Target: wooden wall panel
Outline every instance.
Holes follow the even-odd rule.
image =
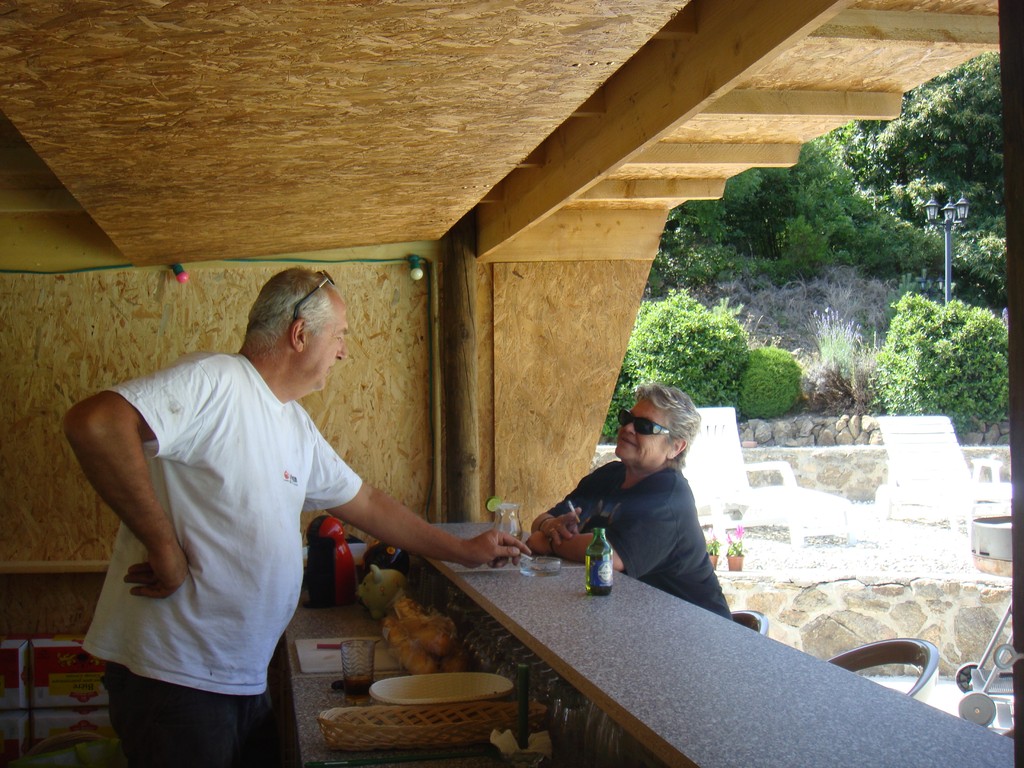
[[[102,573],[65,573],[61,574],[34,574],[30,575],[10,574],[0,575],[0,604],[4,607],[0,613],[0,635],[43,634],[64,634],[83,635],[88,629],[104,578]]]
[[[85,481],[61,432],[61,420],[68,407],[79,399],[126,378],[146,374],[191,351],[238,351],[249,308],[263,282],[286,264],[239,265],[193,268],[190,282],[181,286],[167,269],[120,270],[66,275],[0,275],[0,380],[6,395],[0,405],[0,475],[6,502],[0,510],[0,561],[53,561],[102,560],[108,556],[117,521]],[[302,401],[327,438],[364,478],[421,511],[429,494],[432,464],[427,342],[429,281],[411,282],[406,262],[377,264],[351,263],[327,265],[349,303],[349,359],[334,366],[326,388]]]
[[[650,268],[650,261],[554,263],[493,264],[494,413],[495,491],[505,499],[520,502],[525,523],[557,502],[588,471]]]

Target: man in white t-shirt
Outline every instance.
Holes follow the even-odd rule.
[[[264,286],[250,312],[241,353],[188,355],[167,369],[96,394],[71,408],[64,420],[64,431],[89,481],[122,520],[85,648],[106,662],[111,718],[132,767],[276,765],[266,672],[275,647],[298,603],[302,574],[300,512],[321,509],[397,547],[471,566],[515,562],[526,545],[495,530],[464,541],[432,526],[384,492],[363,483],[329,445],[296,400],[323,387],[332,364],[346,357],[346,306],[327,273],[295,268],[277,274]]]

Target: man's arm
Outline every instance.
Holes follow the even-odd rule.
[[[188,564],[166,512],[160,505],[151,482],[143,450],[143,441],[154,439],[154,434],[139,412],[123,397],[111,391],[103,391],[80,402],[67,411],[63,424],[64,432],[89,482],[145,547],[149,562],[132,566],[125,578],[126,582],[140,585],[131,590],[134,595],[163,598],[177,590],[187,577]]]
[[[525,544],[509,534],[491,529],[471,539],[461,539],[431,525],[386,493],[364,483],[357,495],[350,502],[326,511],[385,542],[416,554],[459,563],[468,567],[475,567],[486,563],[494,567],[503,565],[508,561],[517,562],[520,553],[529,553],[529,549]]]

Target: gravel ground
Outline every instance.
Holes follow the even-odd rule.
[[[954,534],[947,523],[936,520],[878,520],[871,505],[857,505],[859,524],[856,529],[857,542],[850,546],[842,536],[808,536],[804,547],[795,548],[790,544],[788,527],[762,526],[747,527],[744,538],[745,550],[744,571],[762,571],[782,573],[796,569],[821,569],[853,575],[885,574],[936,575],[962,575],[979,578],[985,576],[973,563],[967,526],[962,523]],[[724,562],[725,548],[723,543],[718,572],[728,568]]]

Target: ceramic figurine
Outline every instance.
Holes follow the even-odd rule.
[[[383,619],[388,606],[397,594],[403,591],[406,585],[406,576],[399,571],[391,569],[382,569],[371,563],[369,573],[364,577],[357,591],[357,596],[361,604],[368,609],[372,618],[377,619]]]

